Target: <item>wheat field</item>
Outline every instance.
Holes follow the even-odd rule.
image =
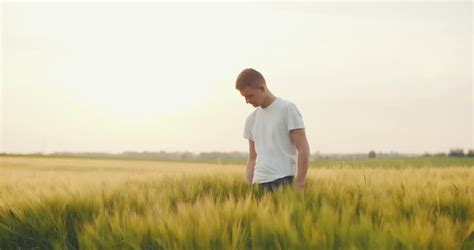
[[[244,163],[213,163],[61,158],[37,157],[15,157],[1,156],[0,161],[0,249],[247,249],[474,249],[474,159],[424,158],[351,161],[321,161],[312,164],[308,172],[307,183],[302,191],[289,186],[270,194],[244,182]]]

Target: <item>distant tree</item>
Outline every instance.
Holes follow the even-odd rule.
[[[446,157],[447,156],[446,153],[442,152],[440,153],[433,154],[435,155],[433,156],[440,157]]]
[[[320,152],[321,151],[316,151],[316,152],[310,155],[310,160],[313,161],[318,160],[323,158],[323,157]]]
[[[431,157],[432,155],[430,153],[426,152],[421,156],[424,157]]]
[[[376,152],[372,150],[371,150],[368,155],[369,158],[376,158]]]
[[[182,160],[192,160],[194,158],[194,154],[191,152],[183,152],[179,154],[179,159]]]
[[[474,157],[474,149],[470,149],[470,151],[469,149],[466,155],[468,157]]]
[[[448,155],[451,157],[463,157],[465,156],[464,151],[463,149],[459,148],[455,149],[451,149]]]

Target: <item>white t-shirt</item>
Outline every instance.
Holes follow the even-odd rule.
[[[287,176],[296,174],[297,151],[295,146],[292,141],[289,133],[291,130],[304,128],[304,124],[300,113],[295,104],[283,99],[277,97],[270,105],[265,108],[258,107],[247,117],[244,130],[244,138],[254,141],[257,155],[255,169],[252,183],[263,183],[272,181]]]

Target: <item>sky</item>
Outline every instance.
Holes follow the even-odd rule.
[[[312,153],[365,153],[369,151],[406,153],[445,152],[452,148],[474,148],[473,81],[473,7],[471,2],[398,2],[394,3],[346,2],[305,2],[215,3],[113,2],[55,2],[5,2],[1,4],[1,115],[0,152],[12,153],[93,152],[119,153],[125,151],[247,151],[249,143],[242,137],[245,118],[254,110],[235,89],[235,79],[242,69],[252,67],[263,73],[271,93],[296,104],[302,114],[310,147]]]

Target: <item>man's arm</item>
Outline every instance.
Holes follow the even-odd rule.
[[[306,136],[305,131],[304,129],[296,129],[290,131],[290,136],[298,151],[298,170],[296,180],[298,187],[302,188],[304,185],[306,174],[307,174],[310,151]]]
[[[250,140],[249,141],[249,155],[247,163],[246,174],[246,180],[248,184],[252,184],[252,183],[254,172],[256,162],[257,154],[255,148],[255,146],[254,141]]]

